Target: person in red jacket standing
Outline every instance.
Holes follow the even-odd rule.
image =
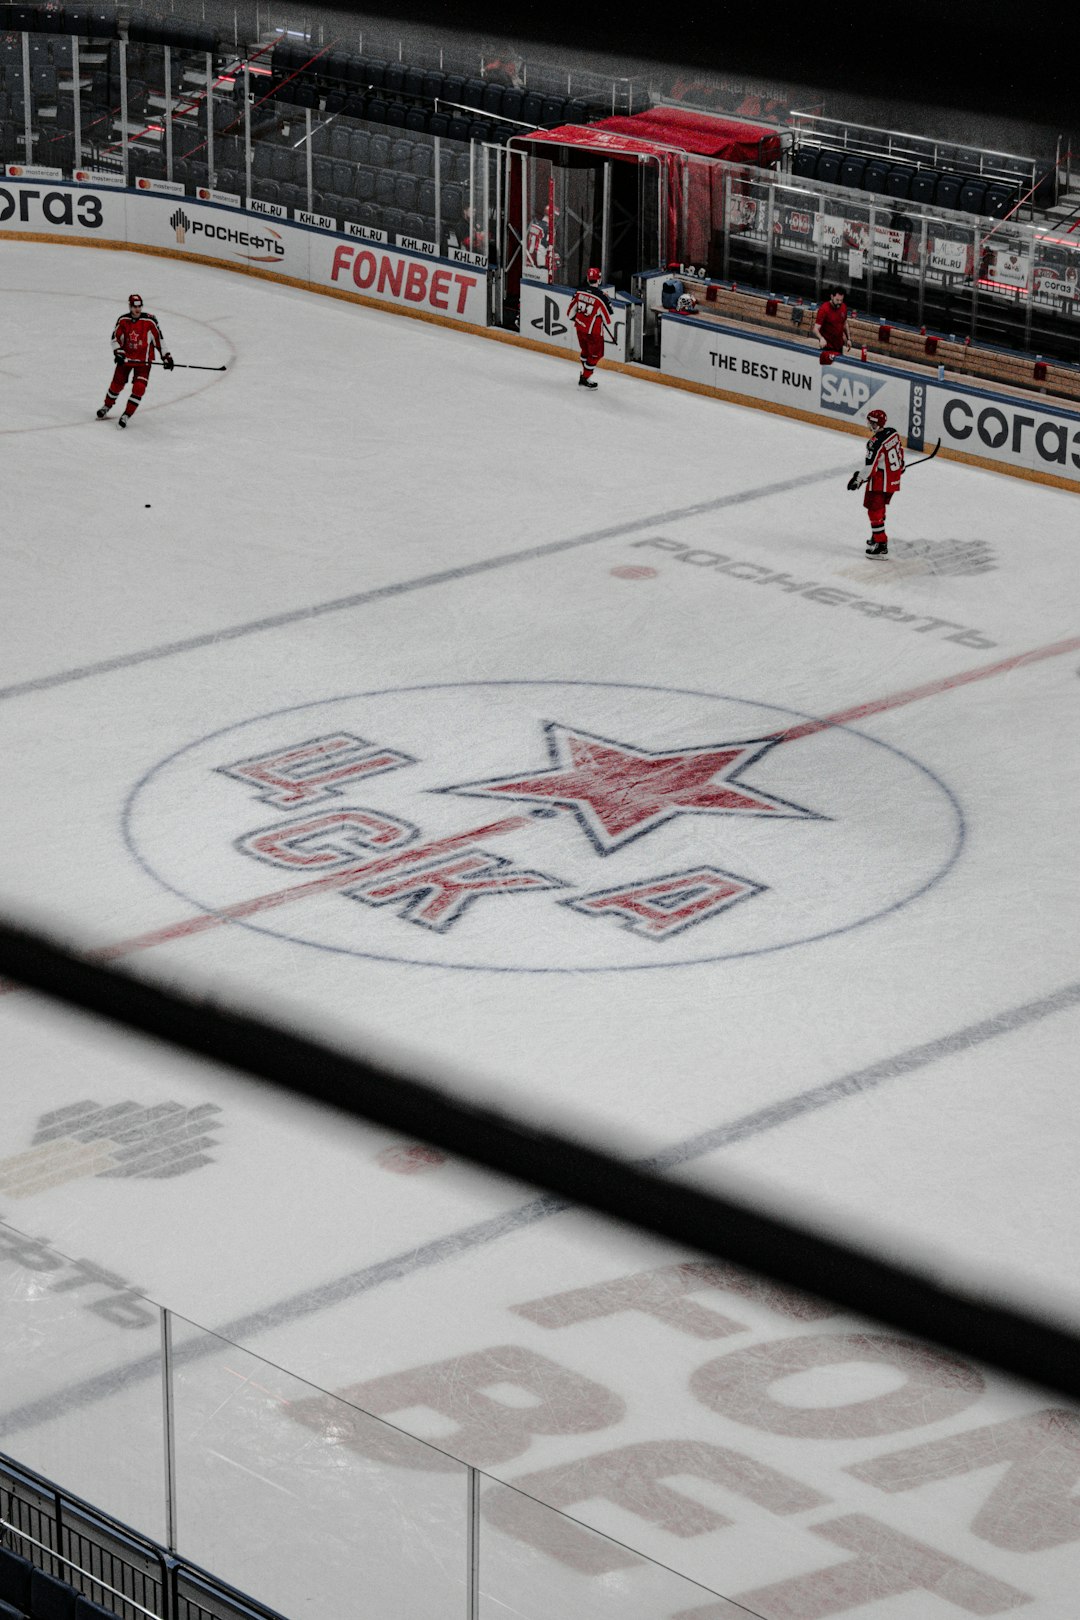
[[[848,328],[848,309],[843,288],[836,286],[831,288],[828,297],[817,309],[813,326],[814,335],[819,339],[820,353],[820,364],[825,365],[830,364],[850,347],[850,338]]]
[[[156,353],[166,369],[173,370],[174,363],[171,355],[165,350],[161,329],[156,317],[144,311],[142,297],[134,292],[129,296],[127,312],[119,317],[113,330],[112,337],[115,370],[103,404],[96,413],[99,419],[106,417],[130,378],[133,378],[130,396],[118,422],[119,427],[126,428],[146,389],[150,373],[150,366]]]
[[[864,465],[853,473],[847,487],[853,490],[865,485],[864,504],[870,520],[871,532],[866,548],[867,556],[883,557],[888,555],[888,538],[885,528],[886,508],[899,488],[905,465],[903,447],[898,433],[888,426],[886,412],[876,409],[868,412],[867,420],[873,431],[866,448]]]
[[[614,310],[606,295],[600,289],[601,271],[594,267],[587,270],[586,284],[576,290],[568,307],[568,315],[575,325],[581,360],[582,370],[578,380],[579,386],[595,389],[598,385],[591,375],[603,356],[605,332],[613,322]]]

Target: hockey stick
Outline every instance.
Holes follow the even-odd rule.
[[[173,367],[166,367],[162,361],[152,361],[147,363],[152,366],[160,366],[164,369],[201,369],[211,371],[224,371],[227,369],[225,365],[215,366],[211,366],[174,362]]]
[[[934,458],[940,449],[941,440],[939,439],[935,444],[932,450],[926,455],[920,458],[918,461],[907,463],[904,469],[905,473],[914,467],[922,464]]]

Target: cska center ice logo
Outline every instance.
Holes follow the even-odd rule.
[[[142,865],[177,896],[244,926],[317,948],[391,961],[499,971],[572,972],[671,967],[772,951],[817,940],[879,918],[926,891],[960,851],[962,820],[949,790],[923,766],[884,742],[768,705],[723,695],[608,683],[523,681],[424,686],[351,695],[251,719],[180,749],[149,772],[129,798],[125,821],[129,847]]]

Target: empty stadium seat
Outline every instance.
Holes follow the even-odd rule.
[[[383,88],[385,83],[385,75],[388,65],[386,61],[378,58],[365,58],[366,83],[375,88]]]
[[[415,177],[409,174],[397,174],[394,184],[394,206],[401,208],[406,213],[414,211],[417,203],[418,183]]]
[[[1012,188],[1006,185],[990,184],[987,189],[984,207],[987,214],[997,218],[1001,218],[1008,214],[1014,206],[1017,200],[1017,192]]]
[[[488,83],[484,90],[481,102],[482,110],[489,115],[501,115],[503,107],[504,95],[504,86],[497,84]]]
[[[983,214],[987,188],[984,182],[973,180],[968,180],[961,186],[959,205],[962,211],[979,214]]]
[[[893,166],[886,177],[885,190],[887,195],[902,199],[909,198],[914,171],[906,165]]]
[[[0,1598],[20,1611],[28,1611],[30,1604],[30,1584],[33,1568],[29,1561],[6,1548],[0,1546]]]
[[[425,73],[418,68],[406,67],[402,89],[404,95],[408,98],[420,99],[425,95]]]
[[[75,1613],[75,1620],[115,1620],[114,1611],[105,1609],[83,1595],[79,1595],[76,1600]]]
[[[375,201],[377,172],[368,165],[361,165],[355,171],[353,188],[355,196],[358,202],[364,202]]]
[[[415,212],[408,212],[403,219],[401,229],[403,234],[423,239],[424,233],[424,221],[421,215]]]
[[[379,170],[376,176],[375,201],[381,207],[388,207],[394,205],[396,175],[390,170]]]
[[[323,110],[326,116],[333,116],[343,112],[346,105],[347,98],[344,90],[333,90],[326,94],[323,101]]]
[[[367,116],[370,122],[386,124],[387,101],[381,96],[371,96],[367,102]]]
[[[841,154],[827,150],[822,150],[818,160],[815,178],[824,183],[836,184],[840,182]]]
[[[477,110],[482,109],[484,94],[488,87],[485,81],[478,77],[472,77],[465,81],[462,94],[460,99],[469,107]]]
[[[405,120],[405,128],[417,134],[427,133],[428,128],[429,115],[423,107],[412,107],[407,110]]]
[[[339,122],[332,126],[329,133],[329,139],[328,152],[331,157],[337,159],[348,159],[351,154],[351,131],[348,126]]]
[[[432,71],[424,75],[422,94],[426,98],[433,101],[445,94],[446,76],[441,72]]]
[[[404,88],[405,76],[405,70],[401,62],[387,64],[385,69],[383,83],[387,93],[398,95]]]
[[[369,163],[376,168],[386,167],[389,162],[391,140],[386,134],[378,133],[372,133],[369,140]]]
[[[543,100],[540,123],[545,127],[554,127],[562,123],[565,104],[565,97],[548,97]]]
[[[839,180],[842,185],[858,188],[862,187],[867,160],[865,156],[855,155],[849,155],[841,161]]]
[[[466,81],[465,76],[454,74],[445,74],[444,79],[444,86],[440,98],[457,104],[463,100]]]
[[[70,1585],[37,1569],[33,1570],[30,1586],[30,1610],[35,1620],[75,1620],[76,1593]]]
[[[954,209],[959,208],[959,198],[962,187],[961,177],[953,174],[944,174],[939,178],[935,191],[934,201],[936,206]]]
[[[403,170],[411,170],[413,150],[413,143],[405,138],[393,139],[390,156],[390,163],[392,168]]]
[[[450,123],[450,119],[447,114],[435,112],[428,117],[428,131],[433,136],[444,137],[448,135]]]
[[[936,170],[923,169],[916,172],[911,183],[910,197],[913,202],[923,205],[931,205],[934,200],[937,185],[940,175]]]
[[[501,117],[520,122],[522,115],[522,107],[524,99],[524,91],[514,88],[505,88],[502,97]]]
[[[404,216],[401,210],[393,206],[381,209],[380,216],[382,228],[392,233],[398,233],[401,229]]]
[[[368,107],[367,98],[363,95],[354,91],[347,96],[343,110],[343,115],[353,119],[362,120],[368,118]]]
[[[412,148],[410,164],[410,172],[419,177],[431,176],[433,170],[434,153],[431,146],[425,143],[415,143]]]

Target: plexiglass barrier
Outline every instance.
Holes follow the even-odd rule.
[[[368,1612],[404,1620],[550,1620],[813,1620],[1006,1612],[1021,1607],[1040,1620],[1068,1620],[1080,1578],[1080,1539],[1072,1494],[1080,1463],[1080,1418],[1074,1410],[945,1352],[717,1264],[640,1255],[641,1270],[551,1293],[516,1308],[523,1331],[500,1346],[440,1355],[423,1337],[385,1344],[377,1334],[360,1357],[348,1334],[303,1341],[305,1359],[394,1370],[329,1390],[143,1299],[109,1273],[0,1222],[0,1451],[290,1620],[333,1620]]]

